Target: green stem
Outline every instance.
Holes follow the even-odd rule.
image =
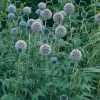
[[[70,37],[72,40],[72,34],[71,23],[71,16],[69,15],[70,27]]]

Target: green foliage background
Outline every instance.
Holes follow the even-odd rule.
[[[7,14],[6,9],[10,3],[10,0],[0,0],[0,99],[3,100],[59,100],[59,97],[63,94],[67,94],[69,98],[69,100],[100,100],[100,32],[99,25],[95,20],[94,18],[95,14],[99,13],[100,5],[100,1],[98,0],[64,0],[15,0],[17,1],[12,0],[11,2],[15,4],[16,2],[17,12],[16,17],[14,22],[11,24],[9,20],[7,18]],[[54,13],[59,11],[63,9],[64,4],[71,1],[75,6],[75,13],[71,15],[71,21],[72,25],[71,29],[73,34],[73,38],[69,40],[70,34],[70,28],[69,24],[70,22],[68,18],[65,18],[65,19],[62,24],[68,29],[68,35],[59,41],[59,37],[54,40],[53,41],[52,48],[55,48],[55,52],[56,51],[54,55],[53,54],[49,55],[47,60],[45,57],[42,57],[34,45],[37,43],[34,42],[35,38],[35,37],[39,37],[38,35],[34,36],[35,35],[31,35],[31,45],[30,49],[31,51],[31,55],[29,59],[28,49],[21,57],[20,62],[19,61],[19,56],[16,52],[14,45],[17,40],[21,39],[25,40],[28,45],[28,35],[24,33],[25,33],[25,29],[21,30],[23,31],[22,38],[10,36],[10,30],[13,26],[17,26],[16,19],[17,21],[19,11],[25,6],[28,6],[32,8],[32,13],[29,18],[34,18],[34,19],[38,18],[35,13],[37,6],[39,2],[45,2],[47,3],[47,7]],[[71,60],[69,56],[69,55],[72,50],[72,48],[77,48],[81,50],[83,56],[81,60],[79,61],[77,65],[78,69],[73,71],[73,70],[69,68],[69,63]],[[85,10],[89,13],[87,18],[88,22],[87,26],[82,24],[81,12]],[[59,60],[58,64],[54,66],[52,66],[49,62],[50,57],[51,57],[56,55]],[[54,22],[51,18],[47,23],[47,27],[54,31],[52,28]],[[24,18],[26,22],[27,21],[27,17],[25,16]],[[20,71],[18,75],[18,69],[20,66]],[[59,51],[57,51],[59,47],[60,44],[60,47]],[[19,75],[18,78],[15,76]],[[90,38],[88,36],[89,34]],[[30,63],[27,62],[30,61]],[[48,68],[47,66],[48,63]]]

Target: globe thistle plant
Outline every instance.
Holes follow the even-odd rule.
[[[38,9],[35,11],[36,15],[40,16],[40,15],[42,11],[41,9]]]
[[[26,22],[24,21],[20,21],[19,24],[20,27],[26,27]]]
[[[66,11],[60,11],[60,13],[65,17],[68,15],[64,12]]]
[[[81,51],[77,49],[76,49],[72,50],[72,52],[70,53],[70,57],[72,60],[77,61],[81,59],[82,55]]]
[[[88,12],[84,11],[81,13],[81,16],[82,18],[86,18],[88,14]]]
[[[57,64],[58,62],[58,61],[57,57],[51,57],[50,62],[52,64]]]
[[[23,12],[26,14],[30,14],[31,12],[31,8],[27,6],[23,8]]]
[[[41,55],[46,56],[50,54],[52,50],[50,46],[47,44],[45,44],[41,46],[39,50],[41,54]]]
[[[15,45],[15,48],[18,54],[20,54],[26,51],[27,45],[25,41],[23,40],[18,40]]]
[[[37,46],[35,47],[39,49],[43,44],[42,42],[37,42],[35,46]]]
[[[69,67],[73,69],[74,68],[76,67],[76,63],[73,61],[72,60],[69,64]]]
[[[42,40],[43,44],[47,44],[48,42],[47,38],[45,38]]]
[[[42,30],[42,26],[40,22],[35,21],[31,26],[31,28],[34,33],[38,33],[39,30]]]
[[[73,4],[71,3],[66,3],[64,6],[64,10],[66,14],[72,14],[75,10],[75,8]]]
[[[99,13],[95,15],[95,21],[99,23],[100,23],[100,14]]]
[[[40,2],[38,5],[38,8],[42,10],[46,9],[46,4],[44,2]]]
[[[43,21],[40,19],[36,19],[35,21],[40,22],[43,26]]]
[[[54,34],[53,33],[49,33],[48,36],[48,37],[50,40],[54,39]]]
[[[65,94],[64,94],[60,96],[60,100],[68,100],[68,96]]]
[[[83,24],[87,24],[88,23],[87,19],[83,19],[82,22]]]
[[[23,10],[19,12],[19,15],[23,17],[24,15],[25,17],[25,14]]]
[[[53,27],[54,29],[59,26],[59,23],[57,22],[56,21],[53,25]]]
[[[7,9],[8,13],[15,13],[16,11],[16,7],[13,5],[9,5]]]
[[[53,17],[53,21],[56,22],[61,23],[64,19],[64,15],[63,17],[62,13],[58,12],[54,14]]]
[[[10,32],[11,35],[15,36],[19,34],[18,28],[12,28]]]
[[[48,9],[44,9],[41,13],[41,18],[42,16],[43,20],[49,20],[52,16],[52,12]]]
[[[9,13],[8,15],[8,19],[14,19],[15,16],[14,13]]]
[[[63,37],[67,34],[67,30],[66,29],[64,26],[58,26],[55,30],[55,34],[59,37]]]
[[[35,23],[35,20],[33,19],[29,19],[27,22],[27,26],[31,26],[34,21]]]
[[[44,28],[43,33],[45,36],[49,36],[47,35],[52,32],[50,30],[49,28]]]

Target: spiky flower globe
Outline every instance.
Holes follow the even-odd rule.
[[[87,19],[83,19],[82,22],[83,24],[87,24],[88,23]]]
[[[37,9],[35,12],[37,16],[38,15],[39,16],[41,14],[42,10],[41,9]]]
[[[76,63],[73,61],[72,60],[69,64],[69,67],[73,69],[74,68],[76,67]]]
[[[41,29],[39,30],[38,31],[39,35],[42,35],[43,31],[42,33],[42,29]]]
[[[41,54],[41,55],[46,56],[50,54],[52,50],[50,46],[47,44],[45,44],[41,46],[39,50]]]
[[[27,6],[23,8],[23,12],[26,14],[30,14],[31,12],[31,8]]]
[[[68,96],[65,94],[64,94],[60,96],[60,100],[68,100]]]
[[[38,5],[38,8],[42,10],[46,9],[46,4],[44,2],[40,2]]]
[[[47,38],[45,38],[42,40],[43,44],[47,44],[48,42]]]
[[[72,60],[77,61],[81,59],[82,55],[81,51],[77,49],[76,49],[72,50],[72,52],[70,53],[70,57]]]
[[[41,19],[37,19],[34,21],[41,22],[39,23],[43,24],[43,21]]]
[[[81,17],[86,18],[88,14],[88,12],[84,11],[81,13]]]
[[[14,19],[15,16],[14,13],[9,13],[8,15],[8,19]]]
[[[48,37],[50,40],[54,39],[54,34],[53,33],[49,33],[48,36]]]
[[[18,28],[12,28],[10,32],[11,35],[14,36],[18,35],[19,33]]]
[[[100,13],[99,13],[95,15],[95,21],[99,23],[100,23]]]
[[[26,51],[27,47],[27,45],[25,41],[23,40],[18,40],[15,44],[15,48],[18,54],[20,54]]]
[[[23,10],[22,9],[19,13],[19,15],[23,17],[24,15],[25,17],[25,14]]]
[[[60,11],[60,13],[65,17],[68,15],[64,12],[66,11]]]
[[[63,37],[67,34],[67,30],[66,29],[64,26],[58,26],[55,30],[55,34],[59,37]]]
[[[44,9],[41,13],[41,18],[42,16],[43,20],[49,20],[52,16],[52,12],[48,9]]]
[[[53,21],[56,22],[61,23],[64,19],[64,15],[63,17],[62,13],[58,12],[54,14],[53,17]]]
[[[7,9],[7,12],[10,13],[15,13],[16,11],[16,7],[13,5],[9,5]]]
[[[49,28],[44,28],[43,33],[45,36],[49,36],[47,35],[52,32],[50,30]]]
[[[26,22],[24,21],[20,21],[19,24],[20,27],[26,27]]]
[[[59,23],[57,22],[56,21],[53,25],[53,27],[54,29],[59,26]]]
[[[75,8],[73,4],[71,3],[66,3],[64,7],[64,10],[66,14],[72,14],[75,10]]]
[[[39,30],[42,30],[42,24],[39,22],[35,21],[31,26],[31,28],[34,33],[38,33]]]
[[[50,63],[53,64],[57,64],[58,62],[58,61],[57,57],[53,57],[50,59]]]
[[[35,23],[35,20],[33,19],[29,19],[27,22],[27,26],[31,26],[34,21]]]
[[[44,44],[41,42],[37,42],[36,44],[36,48],[38,48],[38,49]]]

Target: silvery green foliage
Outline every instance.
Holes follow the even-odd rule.
[[[54,14],[53,17],[53,21],[56,22],[61,23],[64,19],[64,15],[63,17],[62,13],[58,12]]]
[[[41,46],[39,50],[41,54],[41,55],[46,56],[47,56],[51,53],[52,49],[51,48],[48,44],[45,44]]]
[[[44,2],[40,2],[38,5],[38,8],[42,10],[46,9],[46,4]]]
[[[42,30],[42,24],[39,22],[35,21],[31,26],[31,28],[34,33],[38,33],[39,30]]]
[[[9,13],[8,15],[8,19],[14,19],[15,16],[14,13]]]
[[[18,40],[15,44],[15,48],[18,54],[20,54],[26,51],[27,47],[27,45],[25,41],[23,40]]]
[[[60,96],[60,100],[68,100],[68,96],[65,94],[64,94]]]
[[[73,4],[71,3],[66,3],[64,6],[64,10],[66,13],[67,14],[72,14],[75,10],[75,8]]]
[[[99,23],[100,23],[100,14],[99,13],[95,15],[95,21]]]
[[[58,26],[55,30],[55,34],[59,37],[64,37],[67,33],[67,31],[65,27],[60,25],[61,26]]]
[[[20,21],[19,24],[20,27],[26,27],[26,22],[24,21]]]
[[[11,35],[15,36],[19,34],[18,28],[12,28],[10,32]]]
[[[31,8],[27,6],[23,8],[23,12],[26,14],[30,14],[31,12]]]
[[[16,7],[15,6],[11,4],[12,5],[9,5],[7,9],[8,13],[15,13],[16,11]]]
[[[88,14],[88,12],[84,11],[81,13],[81,17],[86,18]]]
[[[44,9],[41,13],[41,18],[42,16],[43,20],[49,20],[52,16],[52,12],[48,9]]]
[[[70,58],[75,61],[77,61],[81,59],[82,55],[81,51],[77,49],[73,49],[71,53],[70,54]]]
[[[51,57],[50,62],[52,64],[57,64],[58,62],[58,61],[57,57]]]

